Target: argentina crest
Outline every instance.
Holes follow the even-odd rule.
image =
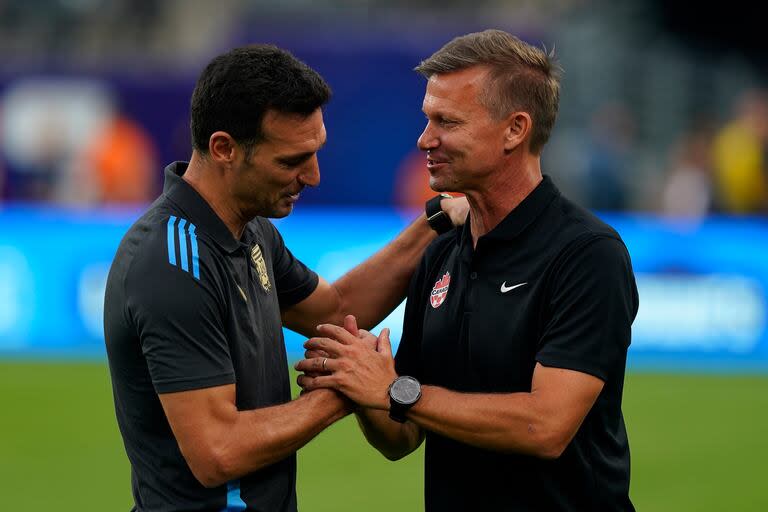
[[[441,279],[437,280],[430,294],[430,303],[433,308],[438,308],[444,301],[447,295],[448,290],[450,282],[450,275],[447,271]]]
[[[255,244],[251,251],[251,258],[258,273],[260,284],[265,291],[269,292],[271,288],[271,284],[268,273],[266,263],[263,256],[262,251],[259,245]]]

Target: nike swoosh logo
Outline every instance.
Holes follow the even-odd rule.
[[[525,285],[529,283],[526,282],[510,286],[506,286],[506,281],[502,284],[500,289],[501,293],[506,293],[510,291]]]

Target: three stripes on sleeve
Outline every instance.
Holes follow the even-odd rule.
[[[195,279],[200,280],[198,244],[196,234],[196,227],[187,220],[171,215],[168,220],[167,226],[168,258],[171,265],[178,266],[185,271],[192,273]]]

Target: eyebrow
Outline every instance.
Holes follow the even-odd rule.
[[[463,116],[456,113],[449,112],[443,111],[434,112],[429,114],[422,109],[422,111],[427,119],[435,118],[440,119],[448,119],[452,121],[462,122],[465,121]]]
[[[288,164],[293,164],[300,163],[310,158],[326,145],[326,141],[324,141],[318,148],[316,151],[310,151],[294,154],[277,157],[276,160],[281,163]]]
[[[288,164],[300,163],[310,158],[315,152],[306,152],[302,153],[277,157],[276,160],[281,163]]]
[[[459,113],[453,111],[449,109],[447,111],[444,107],[439,109],[432,109],[431,115],[437,117],[450,117],[454,118],[460,116]],[[429,118],[430,114],[422,107],[421,111]]]

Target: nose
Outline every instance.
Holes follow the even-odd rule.
[[[417,145],[420,150],[425,151],[435,149],[440,145],[439,139],[436,134],[436,132],[432,126],[432,122],[429,120],[423,131],[419,137],[417,141]]]
[[[319,162],[315,154],[306,164],[302,169],[298,176],[298,180],[303,186],[312,187],[316,187],[320,182]]]

